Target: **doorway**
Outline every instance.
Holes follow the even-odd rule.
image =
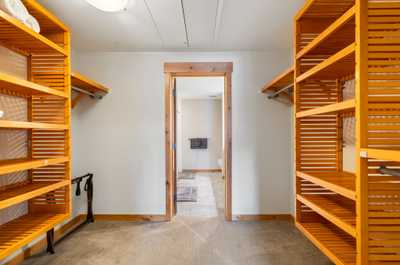
[[[166,128],[165,132],[166,140],[166,214],[167,221],[177,214],[177,187],[178,183],[177,179],[178,171],[177,142],[178,138],[177,133],[177,98],[176,94],[177,78],[184,77],[223,77],[224,90],[221,99],[223,102],[223,154],[221,166],[225,184],[224,201],[224,215],[226,220],[232,221],[231,198],[231,185],[232,181],[231,176],[232,167],[231,163],[232,159],[232,131],[231,120],[232,116],[231,109],[231,76],[233,67],[233,63],[167,63],[164,65],[165,79],[165,97],[166,119]],[[201,142],[197,142],[196,144],[201,146]]]
[[[224,200],[225,178],[222,173],[223,165],[223,109],[224,77],[218,76],[210,77],[176,77],[175,85],[176,111],[175,115],[176,119],[176,175],[174,179],[176,184],[176,215],[190,217],[217,217],[224,216],[224,211],[225,205]]]

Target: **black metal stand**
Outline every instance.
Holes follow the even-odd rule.
[[[51,254],[54,254],[55,253],[54,246],[54,229],[52,229],[47,232],[47,252]]]
[[[93,223],[94,221],[93,208],[93,175],[94,174],[90,173],[83,176],[72,179],[72,184],[77,184],[76,190],[75,192],[76,196],[80,196],[81,194],[81,189],[80,185],[83,180],[83,179],[87,178],[86,183],[85,181],[84,189],[87,193],[87,216],[86,221],[74,229],[74,230],[83,225],[87,223]],[[47,252],[51,254],[55,254],[55,249],[54,247],[55,243],[54,234],[54,228],[47,232]]]
[[[80,185],[83,180],[83,179],[87,178],[87,179],[84,186],[84,190],[86,191],[87,195],[87,215],[86,222],[90,222],[93,223],[94,221],[93,208],[93,192],[94,194],[93,187],[93,173],[89,173],[85,175],[80,177],[75,178],[72,180],[72,184],[77,184],[76,191],[75,193],[77,197],[81,195],[81,189]]]

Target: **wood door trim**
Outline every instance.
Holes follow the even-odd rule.
[[[225,219],[232,222],[232,91],[232,82],[233,62],[180,62],[178,63],[164,63],[165,85],[165,140],[166,162],[166,219],[171,221],[174,214],[173,202],[174,198],[173,154],[174,129],[173,104],[173,99],[172,82],[175,77],[189,76],[205,77],[212,76],[221,76],[225,78],[224,100],[225,132],[224,130],[225,140],[224,160],[225,190]]]

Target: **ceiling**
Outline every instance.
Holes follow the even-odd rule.
[[[177,97],[183,99],[221,99],[224,91],[224,77],[178,77],[176,82],[177,92]]]
[[[54,13],[71,28],[73,48],[78,51],[224,51],[233,51],[244,50],[267,51],[279,49],[291,49],[293,16],[305,0],[159,0],[131,0],[128,10],[116,13],[106,13],[98,10],[89,5],[85,0],[38,0],[45,6]]]

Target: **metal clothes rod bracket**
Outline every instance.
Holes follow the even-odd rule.
[[[280,89],[277,91],[269,95],[268,94],[268,99],[272,99],[277,97],[283,92],[289,89],[293,88],[293,84],[292,84],[290,85],[289,85]]]
[[[103,96],[93,93],[87,91],[76,87],[72,87],[73,90],[84,94],[88,95],[92,98],[100,100],[104,97]]]
[[[397,177],[400,177],[400,169],[389,169],[385,167],[387,166],[381,166],[378,171],[382,174],[385,174]]]

